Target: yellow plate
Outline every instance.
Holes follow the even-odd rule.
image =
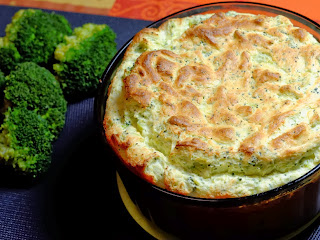
[[[118,188],[121,198],[125,206],[129,213],[138,224],[147,232],[152,236],[157,239],[179,239],[172,235],[167,233],[162,230],[154,223],[145,217],[140,210],[132,201],[120,177],[118,173],[116,175]]]

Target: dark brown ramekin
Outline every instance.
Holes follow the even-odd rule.
[[[320,211],[320,164],[301,177],[278,188],[265,192],[245,197],[224,199],[207,199],[190,197],[177,194],[158,187],[142,179],[125,166],[119,158],[113,153],[106,140],[103,125],[108,89],[111,80],[117,68],[120,64],[127,48],[133,39],[130,39],[118,52],[107,67],[103,75],[95,101],[95,113],[102,136],[102,140],[106,145],[108,157],[113,159],[122,180],[132,200],[139,208],[144,216],[155,223],[161,229],[173,235],[183,239],[272,239],[281,238],[295,231],[316,218]],[[221,2],[198,6],[175,13],[148,26],[154,28],[158,27],[165,21],[171,18],[179,18],[205,12],[234,11],[272,16],[281,15],[288,17],[294,24],[307,30],[319,41],[320,37],[320,26],[315,22],[297,13],[277,7],[263,4],[244,2]]]

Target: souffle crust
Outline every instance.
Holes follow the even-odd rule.
[[[270,190],[298,178],[308,172],[320,162],[319,148],[320,142],[320,43],[304,29],[293,26],[289,19],[283,16],[272,17],[234,12],[222,13],[203,14],[169,20],[156,29],[152,28],[143,29],[135,36],[113,78],[109,88],[104,125],[107,140],[120,159],[130,168],[148,181],[158,186],[179,194],[204,198],[221,198],[246,196]]]

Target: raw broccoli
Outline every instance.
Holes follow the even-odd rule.
[[[46,172],[51,162],[52,144],[53,136],[49,129],[47,121],[42,118],[34,111],[29,110],[24,107],[17,107],[13,108],[9,108],[5,114],[5,118],[0,127],[0,160],[3,166],[10,166],[16,171],[22,175],[30,176],[34,178]]]
[[[33,110],[48,122],[49,128],[52,134],[57,137],[64,125],[65,121],[65,115],[67,108],[67,103],[64,97],[59,83],[51,73],[50,71],[31,62],[27,62],[18,64],[15,70],[11,71],[7,77],[6,75],[5,83],[4,98],[6,102],[8,102],[7,106],[16,107],[24,107],[29,110]]]
[[[6,36],[10,42],[12,42],[20,54],[22,63],[28,61],[37,63],[43,66],[52,66],[53,54],[56,47],[59,43],[63,41],[63,36],[72,34],[72,29],[68,21],[61,15],[53,13],[49,13],[36,9],[24,9],[16,12],[12,19],[11,23],[6,26]]]
[[[54,64],[53,68],[57,74],[59,82],[61,82],[63,91],[65,96],[68,101],[76,101],[93,95],[98,85],[101,76],[104,70],[116,52],[116,45],[115,41],[116,35],[110,27],[104,24],[100,25],[91,23],[87,23],[81,27],[75,28],[72,36],[65,36],[64,42],[58,45],[54,53],[55,59],[59,61],[59,63]]]
[[[9,42],[7,37],[2,37],[4,38],[0,38],[0,70],[7,75],[11,72],[10,71],[14,69],[16,65],[20,62],[21,57],[19,53],[13,43]]]

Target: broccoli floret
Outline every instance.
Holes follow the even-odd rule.
[[[6,26],[6,36],[10,42],[14,44],[21,56],[21,61],[24,62],[28,61],[37,63],[43,66],[52,66],[53,54],[56,47],[59,43],[63,41],[63,36],[72,34],[72,29],[68,21],[61,15],[53,13],[49,13],[36,9],[24,9],[16,12],[12,19],[11,23]]]
[[[116,45],[115,41],[116,35],[110,27],[104,24],[101,25],[89,23],[84,25],[81,27],[75,28],[72,36],[66,36],[64,42],[58,45],[55,51],[55,59],[59,61],[59,63],[54,64],[53,68],[57,74],[59,80],[62,84],[62,88],[65,96],[68,101],[76,101],[93,95],[98,86],[99,80],[104,70],[116,52]]]
[[[11,72],[10,71],[14,69],[16,65],[20,62],[21,57],[19,53],[13,43],[9,42],[7,37],[3,37],[5,38],[0,38],[0,70],[7,75]]]
[[[67,103],[64,97],[59,83],[51,73],[50,71],[31,62],[24,62],[26,63],[21,63],[6,77],[4,95],[5,101],[9,102],[8,106],[17,107],[24,107],[29,110],[33,110],[43,118],[48,121],[49,128],[53,135],[57,137],[64,125],[65,121],[65,115],[67,108]]]
[[[30,111],[23,107],[18,107],[14,108],[9,108],[5,114],[5,118],[0,127],[0,161],[4,164],[2,165],[10,166],[15,170],[25,175],[36,177],[47,171],[51,161],[52,145],[53,136],[48,127],[47,121],[42,118],[34,111]]]

